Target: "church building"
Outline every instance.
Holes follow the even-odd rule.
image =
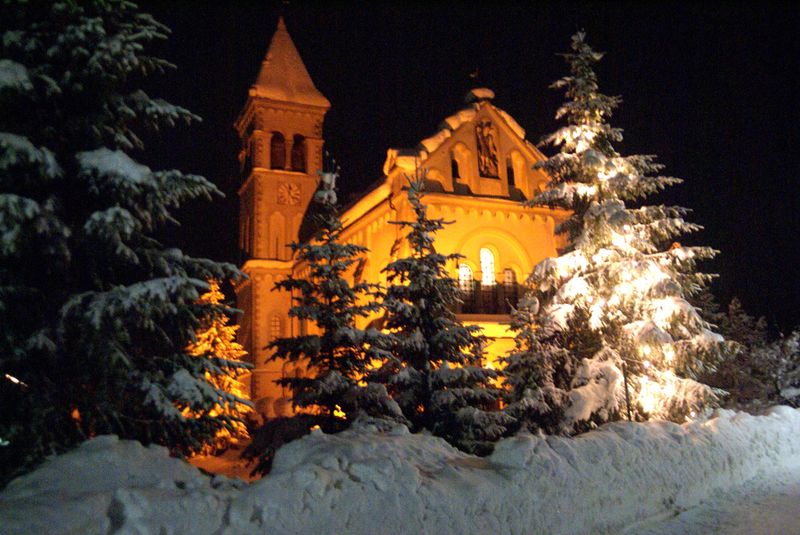
[[[519,281],[523,281],[541,259],[555,255],[562,243],[553,228],[567,213],[545,208],[525,208],[521,203],[546,187],[548,175],[532,166],[545,157],[525,137],[525,132],[513,118],[493,104],[494,92],[480,87],[469,92],[465,107],[441,121],[438,131],[411,149],[388,149],[380,180],[340,212],[346,242],[366,246],[371,252],[357,264],[353,276],[367,281],[386,282],[380,271],[392,260],[408,253],[402,230],[389,222],[410,219],[413,215],[404,190],[408,178],[426,170],[428,180],[424,199],[430,217],[454,221],[437,235],[436,246],[441,253],[460,253],[464,258],[450,267],[463,292],[463,302],[456,311],[462,322],[480,325],[492,341],[487,350],[489,363],[514,345],[508,329],[510,307],[520,295]],[[289,393],[273,382],[286,374],[299,373],[284,362],[269,362],[266,346],[276,338],[300,334],[307,327],[288,317],[291,295],[273,290],[276,281],[298,272],[288,244],[298,240],[306,211],[317,187],[323,154],[323,123],[331,102],[316,88],[281,18],[257,77],[235,126],[242,143],[239,233],[240,247],[247,258],[241,269],[250,277],[236,288],[238,306],[241,310],[239,340],[249,353],[254,367],[251,378],[251,396],[262,416],[271,417],[290,414]]]

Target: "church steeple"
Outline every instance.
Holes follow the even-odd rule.
[[[242,142],[241,156],[243,185],[239,193],[242,200],[240,216],[241,245],[244,255],[249,258],[288,261],[292,258],[289,244],[297,239],[301,221],[316,187],[318,170],[322,168],[322,128],[325,115],[331,104],[315,86],[291,38],[281,16],[255,83],[249,89],[246,105],[235,125]]]
[[[266,55],[262,63],[257,79],[251,89],[251,95],[269,99],[274,101],[289,102],[326,108],[330,108],[330,103],[327,99],[315,86],[287,30],[283,17],[280,16],[276,31],[272,38]]]
[[[291,243],[299,240],[299,230],[317,186],[318,172],[322,167],[324,117],[331,104],[315,86],[281,17],[255,82],[249,89],[244,107],[234,126],[241,141],[240,159],[242,183],[239,190],[240,208],[240,242],[243,264],[242,269],[250,278],[237,287],[237,303],[243,314],[241,318],[240,340],[250,354],[255,366],[251,381],[252,399],[257,400],[257,410],[269,416],[282,415],[287,404],[272,406],[285,395],[273,382],[285,374],[281,364],[267,362],[267,345],[277,338],[299,331],[299,323],[291,324],[287,314],[292,303],[290,293],[274,290],[275,282],[291,275],[293,267]]]

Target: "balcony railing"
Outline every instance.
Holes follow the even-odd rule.
[[[502,283],[491,285],[483,285],[478,281],[474,281],[468,284],[461,283],[462,301],[456,308],[456,314],[510,314],[512,306],[516,305],[523,291],[518,283]]]

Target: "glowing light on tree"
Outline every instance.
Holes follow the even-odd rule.
[[[239,325],[229,325],[230,318],[224,314],[217,313],[208,317],[196,334],[196,340],[188,346],[187,350],[191,355],[211,357],[216,364],[215,368],[207,370],[205,374],[207,381],[220,391],[229,394],[229,398],[220,398],[219,403],[211,410],[211,417],[227,416],[226,427],[217,432],[214,445],[207,447],[204,451],[224,449],[240,440],[250,438],[244,420],[247,413],[253,411],[245,385],[240,380],[248,373],[239,367],[232,367],[225,365],[232,361],[240,361],[248,354],[235,339]],[[209,291],[200,297],[199,304],[220,305],[225,297],[216,281],[210,280]],[[192,412],[185,408],[184,415],[191,416]]]
[[[538,391],[530,380],[518,389],[512,402],[520,402],[526,395],[541,405],[544,394],[551,413],[563,402],[560,426],[569,430],[619,417],[625,404],[633,417],[682,419],[715,400],[715,391],[695,380],[699,373],[712,368],[722,340],[701,317],[687,300],[706,285],[711,276],[696,272],[697,261],[712,257],[716,252],[706,247],[686,247],[671,241],[677,236],[701,228],[684,220],[685,208],[659,205],[634,208],[628,205],[681,181],[675,177],[655,176],[662,167],[651,155],[621,156],[613,146],[622,140],[622,131],[607,123],[621,99],[600,94],[593,65],[603,57],[585,44],[583,32],[572,38],[572,51],[565,55],[571,72],[552,86],[565,90],[567,99],[556,115],[568,123],[546,139],[560,151],[540,165],[553,178],[548,188],[532,201],[533,205],[568,209],[572,215],[555,230],[568,236],[570,244],[562,256],[539,263],[529,279],[537,313],[531,319],[538,327],[532,333],[517,321],[516,330],[529,338],[515,354],[518,370],[521,355],[529,353],[528,365],[539,369],[527,374],[539,378]],[[547,381],[560,376],[559,386]]]

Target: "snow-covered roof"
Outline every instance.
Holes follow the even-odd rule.
[[[251,94],[257,96],[279,101],[291,102],[329,108],[331,103],[315,86],[286,28],[285,22],[281,16],[278,22],[277,30],[273,36],[256,81],[251,90]]]

